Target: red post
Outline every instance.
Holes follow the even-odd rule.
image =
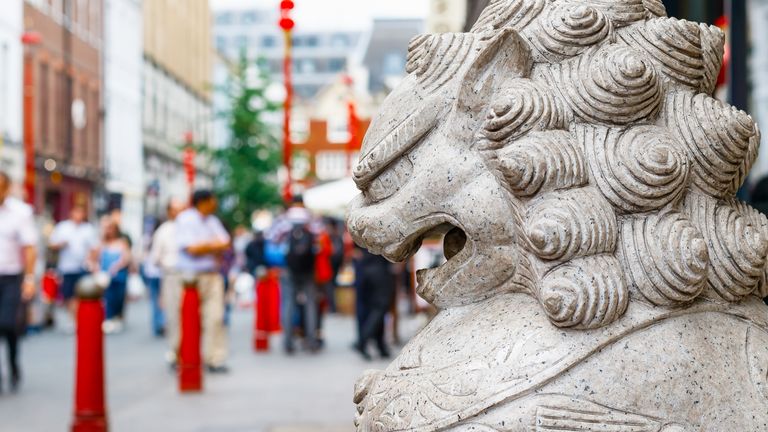
[[[96,282],[95,278],[89,276],[82,279],[79,283],[77,289],[79,300],[77,313],[75,398],[74,419],[71,429],[72,432],[106,432],[108,428],[105,403],[104,342],[102,328],[104,313],[101,297],[102,286]]]
[[[265,352],[269,350],[269,337],[272,332],[280,331],[280,311],[279,275],[277,269],[272,269],[256,283],[256,294],[254,328],[254,350],[257,352]]]
[[[188,277],[184,282],[184,289],[181,310],[181,335],[178,359],[178,384],[180,393],[201,392],[203,389],[202,359],[201,352],[201,327],[200,298],[196,280]]]
[[[281,18],[278,24],[284,33],[285,46],[283,67],[284,69],[284,82],[286,93],[284,105],[283,144],[283,163],[286,170],[287,177],[283,195],[285,202],[290,203],[292,199],[292,192],[291,188],[292,180],[291,172],[292,150],[292,146],[290,132],[290,125],[293,93],[292,78],[292,31],[295,25],[294,20],[289,16],[294,7],[294,2],[291,0],[283,0],[280,2]]]

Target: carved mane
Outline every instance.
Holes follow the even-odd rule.
[[[534,281],[529,293],[538,299],[553,324],[561,327],[596,328],[612,323],[623,315],[631,299],[665,307],[684,307],[702,296],[717,302],[739,302],[748,295],[766,295],[766,264],[768,252],[768,223],[765,216],[734,198],[757,155],[760,133],[751,116],[711,97],[721,65],[724,37],[720,29],[667,17],[659,0],[494,0],[481,16],[470,34],[418,36],[410,43],[408,69],[430,93],[436,91],[478,44],[486,43],[507,29],[514,29],[526,44],[533,63],[529,75],[512,80],[488,102],[477,146],[506,187],[522,221],[520,245],[532,266]]]

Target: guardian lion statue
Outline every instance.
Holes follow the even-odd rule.
[[[668,17],[660,0],[493,0],[470,33],[420,35],[408,47],[407,77],[385,102],[367,135],[353,177],[362,193],[351,204],[347,221],[355,242],[395,262],[412,257],[426,236],[444,235],[445,265],[417,273],[419,294],[441,311],[385,371],[368,371],[355,386],[358,431],[594,432],[768,432],[768,308],[760,298],[767,296],[768,219],[735,197],[757,155],[760,133],[752,117],[711,97],[722,65],[724,34],[717,28]]]

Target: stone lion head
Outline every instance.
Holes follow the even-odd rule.
[[[751,294],[765,295],[768,224],[764,216],[734,198],[757,154],[760,136],[752,117],[711,97],[721,65],[724,37],[720,29],[667,17],[660,0],[494,0],[470,33],[423,35],[414,38],[408,48],[407,78],[385,101],[366,136],[354,179],[361,193],[351,204],[347,221],[355,242],[395,262],[413,256],[427,235],[444,234],[445,265],[418,273],[421,296],[441,308],[469,304],[506,292],[523,292],[535,297],[552,323],[558,326],[587,329],[604,326],[620,318],[632,300],[663,307],[683,307],[703,296],[715,301],[736,302]]]

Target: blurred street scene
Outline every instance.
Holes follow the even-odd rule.
[[[352,431],[354,382],[366,368],[382,368],[436,311],[416,294],[414,271],[444,262],[441,239],[427,239],[415,259],[395,265],[354,246],[344,226],[345,207],[359,193],[351,177],[367,129],[385,97],[406,75],[408,41],[424,32],[460,32],[470,29],[489,0],[81,0],[3,0],[0,12],[0,238],[0,431],[57,431],[96,417],[116,431],[255,431],[259,432]],[[768,125],[768,0],[666,0],[668,15],[717,25],[729,35],[716,96],[751,114],[762,125]],[[99,340],[80,333],[85,319],[95,319],[105,339],[105,385],[100,385],[98,367],[76,379],[77,358],[100,350]],[[740,196],[768,213],[768,153],[762,151]],[[103,400],[74,397],[80,384],[106,388]],[[186,375],[190,367],[204,372],[202,388],[196,374]],[[84,319],[84,304],[97,307]],[[100,288],[97,298],[88,290],[89,284]]]

